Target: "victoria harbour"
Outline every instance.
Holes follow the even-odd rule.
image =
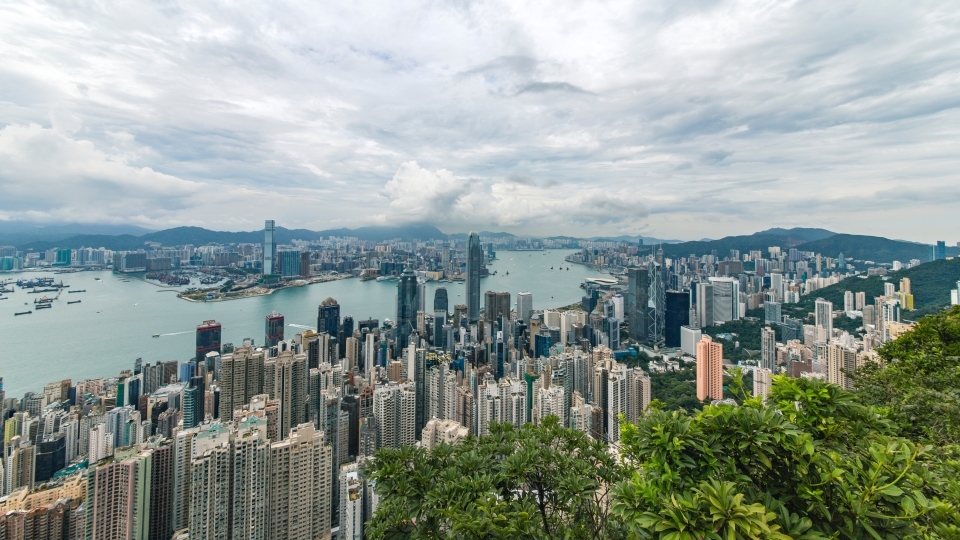
[[[264,340],[264,316],[276,310],[285,316],[287,337],[316,325],[318,304],[330,296],[339,302],[343,315],[352,315],[356,319],[395,319],[397,281],[363,281],[353,278],[279,290],[270,295],[218,302],[191,302],[176,297],[180,288],[161,287],[109,271],[88,271],[53,276],[50,272],[26,272],[7,275],[16,278],[53,277],[69,285],[51,309],[32,310],[34,296],[19,288],[0,304],[0,336],[5,388],[10,395],[18,395],[56,379],[70,378],[76,381],[92,377],[111,376],[123,369],[129,369],[137,357],[148,363],[163,360],[189,360],[193,354],[196,324],[213,318],[223,325],[223,342],[239,343],[250,337],[258,344]],[[584,278],[601,276],[594,268],[563,261],[569,250],[503,251],[489,266],[491,276],[482,279],[482,291],[532,292],[535,309],[550,309],[578,302],[584,291],[579,287]],[[432,306],[433,293],[439,285],[447,288],[451,305],[465,303],[463,282],[440,283],[434,281],[426,282],[426,305]],[[34,310],[30,315],[14,316],[14,312]],[[72,295],[66,291],[86,291]]]

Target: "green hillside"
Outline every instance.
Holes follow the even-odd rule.
[[[891,282],[899,287],[899,281],[904,277],[911,279],[911,289],[914,296],[914,311],[904,311],[905,317],[912,319],[938,312],[950,305],[950,291],[957,287],[957,282],[960,278],[960,257],[950,260],[943,260],[926,263],[910,269],[890,273],[886,276],[875,276],[867,278],[852,277],[803,297],[798,304],[791,306],[794,316],[800,315],[805,317],[807,313],[813,312],[816,299],[820,297],[833,302],[835,309],[843,309],[844,291],[865,292],[868,303],[872,303],[874,298],[883,294],[885,282]]]
[[[932,252],[929,245],[893,240],[881,237],[845,234],[838,234],[827,238],[804,243],[798,246],[800,250],[820,253],[825,256],[836,257],[842,252],[847,259],[864,260],[889,263],[897,259],[905,263],[915,258],[923,262],[930,261]]]

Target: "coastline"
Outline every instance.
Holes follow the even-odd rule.
[[[189,302],[201,303],[220,302],[264,296],[272,294],[276,291],[297,287],[302,287],[320,283],[324,283],[357,277],[351,274],[339,274],[335,276],[321,276],[313,278],[308,281],[301,281],[278,287],[268,287],[256,286],[236,292],[232,295],[229,293],[219,293],[219,287],[215,287],[208,289],[197,290],[190,293],[181,292],[177,294],[177,297]],[[191,298],[190,296],[205,296],[211,293],[218,295],[213,299],[200,298]]]

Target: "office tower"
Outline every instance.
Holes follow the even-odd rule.
[[[268,348],[276,346],[279,342],[284,340],[284,316],[275,311],[271,314],[266,316],[265,327],[265,347]]]
[[[815,340],[821,342],[827,342],[832,338],[833,320],[833,307],[832,302],[819,298],[815,301],[815,321],[816,333]]]
[[[276,250],[275,235],[275,224],[274,220],[266,220],[264,230],[264,240],[262,254],[263,259],[262,266],[264,275],[271,275],[275,273]]]
[[[38,483],[46,482],[52,478],[54,473],[62,469],[66,466],[66,436],[62,433],[56,433],[41,441],[36,447],[34,473],[34,481]]]
[[[417,279],[409,265],[403,272],[398,281],[396,312],[396,335],[395,354],[399,357],[409,344],[409,339],[416,326],[418,307],[418,296]]]
[[[416,399],[414,387],[412,383],[399,384],[391,381],[387,385],[376,388],[373,395],[373,415],[375,419],[376,437],[376,444],[378,449],[388,447],[394,448],[415,444],[416,438],[415,428],[416,424]]]
[[[358,463],[352,463],[342,466],[340,473],[340,521],[340,534],[338,538],[345,540],[363,540],[364,510],[364,483],[360,475]]]
[[[501,292],[487,291],[484,296],[485,307],[484,312],[484,320],[491,325],[496,322],[502,317],[506,320],[509,320],[510,314],[510,292]]]
[[[435,293],[434,302],[434,312],[442,311],[446,314],[449,313],[449,304],[447,291],[445,287],[441,286],[436,289]]]
[[[522,321],[526,324],[529,324],[529,320],[533,310],[533,297],[531,292],[521,292],[517,294],[516,307],[516,312],[518,319]]]
[[[792,340],[802,340],[803,336],[803,325],[800,320],[784,316],[782,325],[781,336],[783,342],[786,343]]]
[[[944,260],[946,257],[946,250],[945,241],[936,241],[936,244],[933,248],[933,260]]]
[[[764,324],[779,324],[782,319],[782,303],[770,300],[766,300],[764,303]]]
[[[275,274],[279,274],[281,279],[286,280],[297,279],[301,277],[300,273],[301,265],[301,252],[298,250],[285,250],[278,253],[276,259],[276,263]]]
[[[844,311],[846,312],[855,311],[855,303],[854,296],[853,292],[849,291],[844,291]]]
[[[768,326],[761,330],[761,367],[765,368],[773,372],[776,370],[777,354],[775,331]]]
[[[280,417],[278,423],[280,438],[286,437],[290,430],[306,421],[307,393],[307,381],[306,354],[296,354],[288,350],[279,354],[273,361],[273,391],[270,395],[280,403]],[[265,362],[265,376],[267,371]]]
[[[476,323],[479,319],[480,304],[481,300],[480,295],[480,283],[481,269],[483,262],[483,257],[479,235],[475,232],[470,232],[467,243],[466,280],[466,294],[467,316],[469,323]]]
[[[703,328],[714,325],[714,294],[713,285],[708,282],[700,282],[696,284],[696,302],[697,326]]]
[[[728,321],[740,319],[739,306],[739,280],[732,278],[708,278],[713,288],[713,320],[714,324],[721,324]]]
[[[715,400],[723,399],[723,352],[721,343],[712,341],[711,336],[703,336],[697,346],[697,371],[696,376],[697,396],[700,401]]]
[[[279,442],[272,443],[270,447],[269,505],[267,513],[267,540],[308,540],[329,537],[331,524],[332,462],[332,449],[324,443],[323,433],[315,429],[312,423],[303,423],[291,429],[289,437]]]
[[[199,432],[193,439],[193,455],[190,471],[191,476],[190,483],[189,530],[190,538],[226,539],[230,539],[230,515],[232,504],[230,493],[232,472],[231,440],[233,435],[228,427],[218,422]]]
[[[702,336],[702,330],[699,328],[691,326],[683,326],[680,330],[681,343],[680,347],[682,352],[687,355],[695,357],[697,353],[697,346]]]
[[[753,395],[759,397],[765,401],[769,395],[772,384],[772,373],[770,369],[761,367],[753,370]]]
[[[201,362],[206,356],[207,352],[221,352],[221,325],[214,320],[205,320],[202,324],[197,326],[196,331],[196,353],[195,358],[196,362]]]
[[[336,300],[328,297],[318,306],[318,315],[317,332],[321,334],[325,333],[335,339],[339,335],[340,321],[340,307]]]
[[[681,327],[689,325],[690,307],[690,296],[689,291],[666,291],[665,296],[664,337],[664,345],[667,347],[681,347]]]
[[[86,519],[86,538],[101,539],[117,539],[146,540],[149,535],[150,525],[149,521],[150,507],[149,503],[152,456],[148,453],[143,453],[120,460],[96,466],[92,464],[87,470]]]
[[[648,276],[650,284],[649,295],[649,299],[647,341],[652,344],[656,345],[663,344],[664,338],[665,312],[665,284],[665,276],[661,264],[656,262],[650,262],[648,265]],[[663,260],[661,256],[658,260]]]
[[[856,360],[857,355],[856,350],[835,342],[826,344],[826,366],[827,382],[838,385],[847,390],[852,390],[854,386],[853,379],[849,376],[853,374],[857,367]]]
[[[18,435],[11,438],[4,451],[6,457],[3,468],[4,472],[2,477],[4,482],[0,490],[5,496],[22,487],[26,487],[29,491],[33,490],[35,483],[36,447],[28,438]]]
[[[205,391],[203,377],[194,376],[190,378],[188,386],[184,389],[183,398],[183,426],[185,430],[200,425],[204,419],[204,395]],[[116,447],[124,446],[127,444],[117,444]]]
[[[627,304],[625,310],[628,321],[628,327],[629,337],[636,341],[647,342],[647,317],[650,283],[647,268],[628,268],[628,285]]]

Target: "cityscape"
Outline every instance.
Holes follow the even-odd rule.
[[[0,7],[0,540],[960,540],[960,5],[949,2],[587,0],[123,1],[18,0]]]

